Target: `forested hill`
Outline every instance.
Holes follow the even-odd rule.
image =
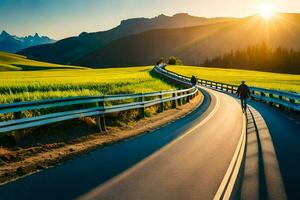
[[[258,16],[252,16],[239,20],[235,20],[185,28],[153,30],[122,38],[114,41],[102,48],[100,48],[74,62],[76,64],[87,66],[105,67],[112,66],[121,66],[144,65],[152,64],[161,57],[175,56],[181,59],[185,64],[192,65],[200,65],[204,62],[206,58],[210,58],[221,55],[231,50],[243,49],[253,45],[260,44],[264,42],[272,48],[283,47],[287,48],[300,49],[300,14],[278,14],[274,19],[266,20]],[[256,66],[251,66],[254,71]],[[290,73],[287,69],[285,72]]]
[[[254,69],[261,71],[269,71],[283,73],[300,74],[300,49],[297,50],[284,48],[281,47],[273,48],[268,47],[265,43],[261,43],[263,44],[248,47],[248,48],[229,52],[224,54],[225,55],[215,57],[210,59],[206,59],[202,66],[211,67],[218,67],[236,69]]]

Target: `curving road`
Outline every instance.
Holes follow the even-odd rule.
[[[242,131],[243,117],[239,105],[233,98],[221,93],[210,90],[208,90],[212,97],[212,103],[209,108],[209,111],[197,118],[194,126],[184,132],[181,136],[152,155],[126,171],[94,189],[94,190],[82,197],[82,199],[213,199],[225,174],[233,155]]]
[[[201,87],[206,99],[201,106],[191,113],[182,118],[144,135],[108,146],[69,161],[61,165],[40,172],[0,187],[0,199],[10,200],[21,199],[72,199],[76,198],[83,199],[207,199],[213,199],[225,175],[235,151],[243,129],[243,115],[238,102],[232,96],[210,89]],[[298,187],[300,183],[300,164],[299,160],[300,152],[300,123],[294,119],[292,115],[280,111],[265,104],[251,101],[248,103],[257,110],[266,122],[273,142],[281,174],[288,199],[300,199],[300,193]],[[259,189],[259,195],[266,195],[269,185]],[[259,170],[259,179],[264,179]]]
[[[242,131],[243,121],[242,113],[238,104],[235,99],[225,94],[208,89],[204,89],[211,95],[205,93],[207,97],[203,105],[187,116],[165,126],[150,133],[100,149],[96,151],[67,162],[61,165],[32,175],[12,183],[0,187],[1,199],[72,199],[80,196],[85,199],[93,198],[106,199],[212,199],[217,191],[232,158]]]

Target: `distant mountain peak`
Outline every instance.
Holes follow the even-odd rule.
[[[1,36],[12,36],[4,30],[1,32]]]
[[[144,21],[149,20],[146,18],[132,18],[130,19],[122,20],[121,22],[121,26],[122,25],[132,24],[140,22],[141,23]]]
[[[23,37],[19,37],[14,35],[11,35],[4,30],[3,30],[0,35],[0,51],[5,51],[9,52],[14,53],[23,49],[34,46],[38,45],[52,43],[56,41],[49,38],[46,36],[39,36],[38,32],[37,34],[36,32],[33,36],[31,35]]]
[[[176,13],[178,14],[174,14],[173,17],[187,16],[192,16],[187,13]]]
[[[170,17],[164,14],[160,14],[161,15],[157,16],[159,18]]]

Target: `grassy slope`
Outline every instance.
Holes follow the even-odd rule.
[[[153,67],[132,67],[130,68],[98,69],[96,70],[51,70],[24,72],[23,71],[17,72],[1,72],[0,77],[0,103],[10,103],[19,99],[22,101],[34,100],[59,97],[74,96],[96,95],[145,92],[164,90],[172,89],[172,87],[158,79],[153,78],[149,73]]]
[[[275,73],[262,72],[245,70],[228,69],[212,68],[197,67],[187,66],[168,66],[167,69],[187,76],[195,75],[200,78],[204,79],[213,80],[219,82],[234,84],[240,84],[241,80],[246,80],[247,84],[251,86],[282,90],[295,92],[300,93],[300,75],[294,75]]]
[[[40,70],[49,69],[87,69],[83,67],[73,66],[62,65],[36,61],[28,59],[24,56],[4,52],[0,52],[0,71],[21,71],[19,70],[28,71]]]

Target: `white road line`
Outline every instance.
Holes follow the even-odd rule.
[[[220,101],[219,97],[215,94],[215,91],[210,91],[214,96],[216,100],[216,104],[214,108],[207,117],[204,118],[200,123],[196,125],[181,136],[174,140],[173,142],[175,142],[181,139],[182,139],[192,133],[193,131],[202,126],[210,120],[218,110],[220,106]]]
[[[243,126],[241,136],[238,143],[237,147],[231,161],[224,177],[214,197],[214,200],[227,199],[225,200],[230,199],[231,194],[234,187],[235,182],[237,178],[239,170],[241,165],[244,152],[245,145],[246,139],[246,118],[244,113],[243,118]],[[238,104],[237,100],[235,102]],[[242,152],[240,154],[240,151],[244,151]],[[227,184],[229,186],[226,188]]]

